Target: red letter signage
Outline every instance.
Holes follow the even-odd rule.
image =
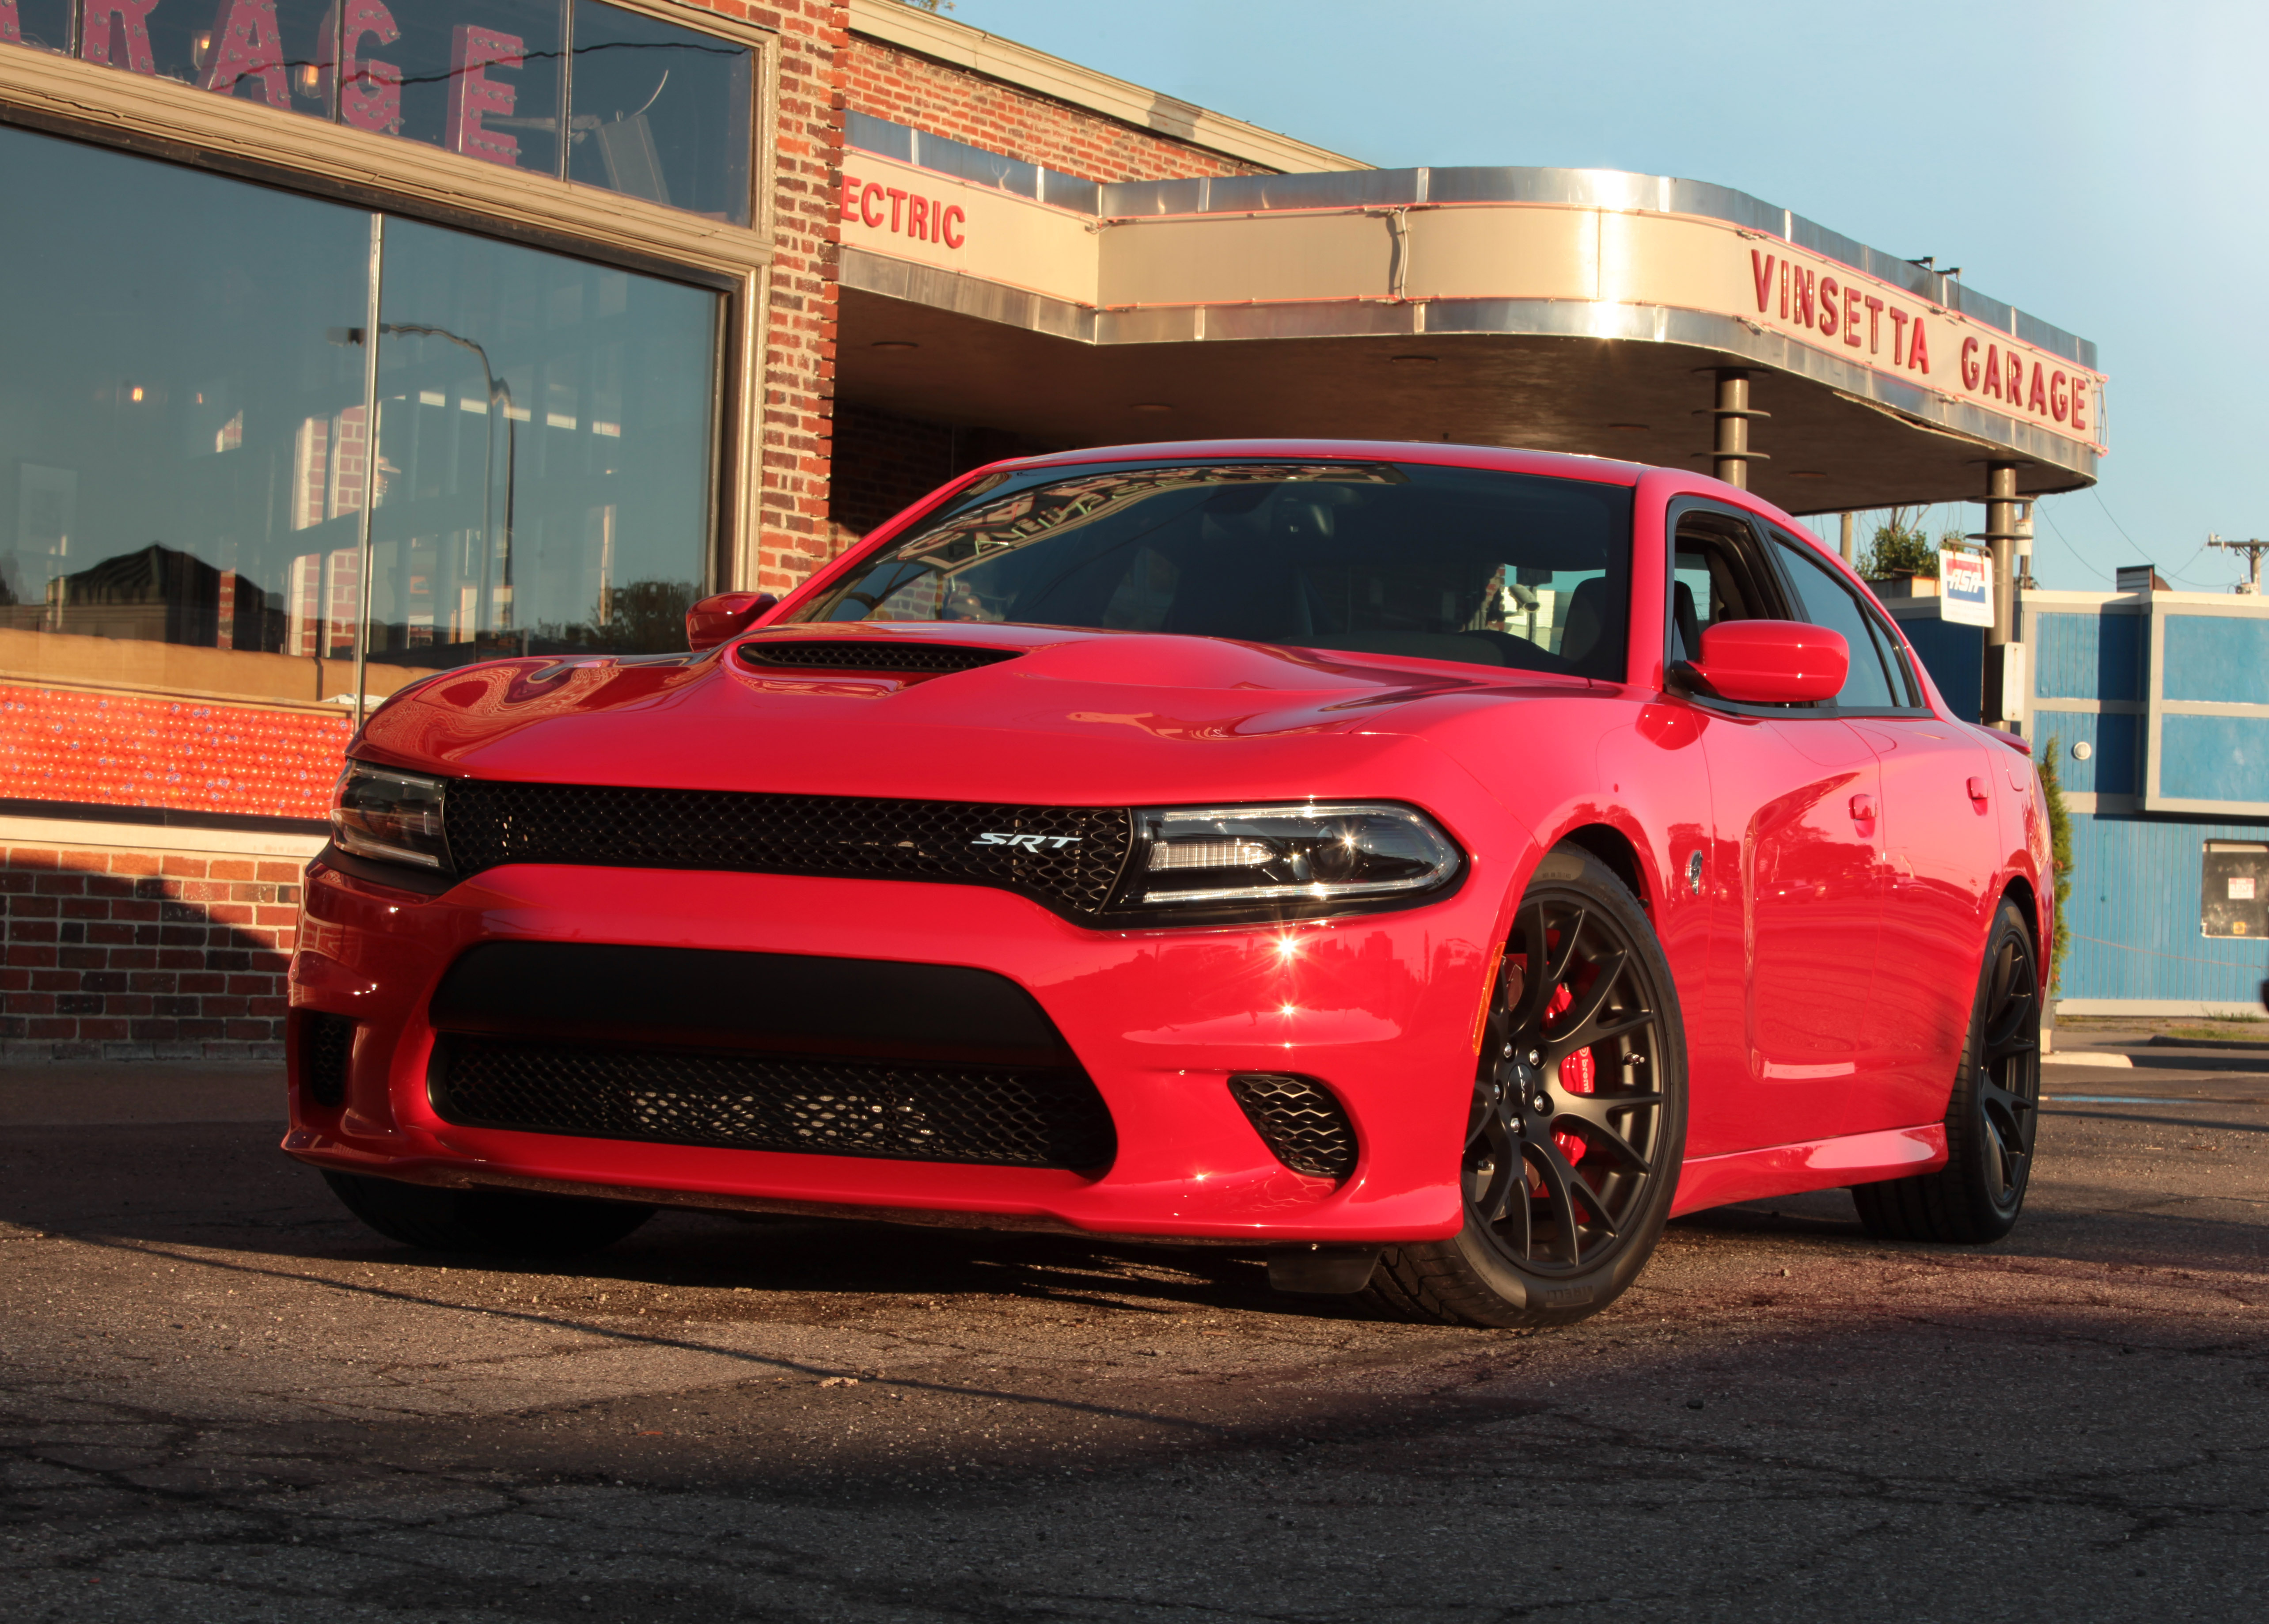
[[[507,115],[514,112],[516,87],[488,78],[490,69],[520,70],[524,61],[522,39],[472,25],[459,25],[454,29],[446,144],[451,150],[507,166],[517,166],[519,151],[516,136],[486,130],[481,122],[486,114]]]
[[[21,34],[16,0],[0,0],[0,42],[21,43]]]
[[[153,77],[156,72],[146,19],[159,0],[88,0],[82,19],[79,54],[84,60],[123,68],[137,73]],[[114,18],[119,28],[125,61],[121,62],[113,54],[112,28]]]
[[[402,72],[398,66],[385,62],[358,60],[356,53],[364,36],[373,37],[381,46],[395,43],[400,37],[399,28],[382,0],[347,0],[341,37],[341,114],[345,123],[362,129],[392,133],[399,131]]]
[[[290,110],[290,94],[285,77],[280,31],[274,0],[221,0],[213,25],[211,53],[199,87],[216,93],[231,94],[241,78],[249,76],[260,79],[267,102],[276,107]]]

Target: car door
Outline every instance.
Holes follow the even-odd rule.
[[[1696,693],[1689,698],[1706,719],[1701,738],[1711,783],[1712,839],[1698,883],[1711,909],[1711,990],[1694,1051],[1724,1077],[1696,1078],[1722,1104],[1689,1136],[1689,1154],[1702,1155],[1828,1138],[1841,1131],[1864,1054],[1861,1014],[1871,993],[1884,887],[1876,805],[1881,776],[1877,753],[1832,706],[1761,706],[1733,704]],[[1696,503],[1676,516],[1668,655],[1674,661],[1698,651],[1700,631],[1718,620],[1800,617],[1757,529],[1744,516]]]
[[[1878,609],[1801,539],[1776,533],[1777,552],[1809,620],[1844,633],[1855,664],[1838,708],[1881,764],[1881,830],[1886,864],[1887,891],[1872,995],[1864,1019],[1867,1082],[1854,1092],[1844,1132],[1858,1133],[1928,1123],[1942,1116],[1971,1012],[1999,831],[1999,801],[2008,794],[2005,775],[1995,775],[1987,743],[1967,727],[1941,720],[1927,708],[1903,646]]]

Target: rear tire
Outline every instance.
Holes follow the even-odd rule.
[[[2021,1212],[2029,1175],[2038,1118],[2041,1002],[2036,956],[2025,913],[2015,902],[2004,898],[1989,936],[1967,1037],[1945,1119],[1949,1159],[1942,1170],[1928,1174],[1851,1188],[1863,1229],[1874,1238],[1952,1244],[1997,1242],[2012,1230]]]
[[[452,1189],[329,1170],[322,1175],[335,1194],[357,1218],[381,1235],[408,1246],[442,1252],[557,1259],[585,1255],[626,1237],[653,1215],[653,1207],[604,1200],[502,1191]]]
[[[1538,1328],[1574,1323],[1608,1305],[1637,1276],[1656,1245],[1669,1211],[1683,1155],[1687,1083],[1682,1022],[1667,960],[1641,906],[1607,866],[1580,848],[1564,847],[1545,857],[1523,898],[1490,1000],[1460,1172],[1467,1218],[1461,1233],[1444,1241],[1384,1249],[1365,1294],[1374,1306],[1406,1318],[1495,1327]]]

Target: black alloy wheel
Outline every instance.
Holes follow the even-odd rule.
[[[1634,1279],[1658,1240],[1676,1182],[1684,1141],[1685,1062],[1682,1026],[1668,967],[1645,914],[1617,877],[1592,854],[1569,847],[1548,856],[1522,900],[1489,995],[1460,1166],[1466,1211],[1465,1229],[1451,1241],[1386,1250],[1370,1288],[1374,1297],[1405,1315],[1489,1325],[1541,1325],[1574,1321],[1606,1305]]]
[[[2014,901],[2003,900],[1989,935],[1968,1033],[1946,1114],[1948,1163],[1934,1173],[1853,1187],[1852,1193],[1863,1226],[1871,1236],[1888,1239],[1970,1244],[1997,1241],[2011,1231],[2021,1212],[2033,1162],[2039,1113],[2042,1001],[2036,952],[2025,912]]]

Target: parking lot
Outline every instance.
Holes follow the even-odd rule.
[[[2095,1034],[2132,1067],[2055,1065],[2028,1218],[2000,1247],[1936,1249],[1867,1241],[1841,1192],[1704,1214],[1676,1223],[1637,1289],[1580,1328],[1539,1337],[1383,1324],[1270,1294],[1256,1256],[1221,1248],[1143,1249],[1067,1238],[668,1213],[616,1250],[577,1266],[472,1269],[382,1244],[337,1211],[314,1175],[280,1156],[272,1080],[155,1067],[0,1073],[0,1387],[5,1480],[0,1612],[11,1619],[1357,1620],[1566,1617],[2234,1620],[2269,1610],[2269,1048],[2145,1047]]]

